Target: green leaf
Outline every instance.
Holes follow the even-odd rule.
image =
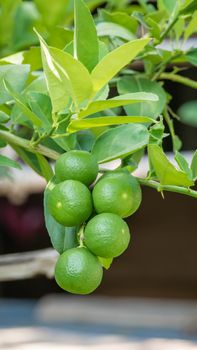
[[[147,129],[144,125],[140,124],[132,124],[128,125],[124,125],[109,129],[97,138],[93,147],[92,152],[96,157],[98,162],[101,163],[107,162],[118,158],[122,158],[134,153],[138,150],[144,147],[148,144],[149,136]]]
[[[119,37],[125,40],[129,41],[135,39],[135,37],[133,33],[128,30],[128,29],[121,26],[121,25],[109,22],[100,22],[102,23],[98,23],[96,27],[98,36],[101,37],[107,36],[114,37]]]
[[[34,153],[29,152],[26,150],[18,146],[14,145],[12,145],[12,147],[23,161],[33,169],[36,173],[45,178],[47,182],[51,180],[51,179],[54,175],[51,167],[45,157],[38,153],[32,154]]]
[[[109,12],[104,9],[100,9],[102,10],[99,10],[99,15],[103,21],[116,23],[123,27],[124,27],[130,31],[131,32],[135,33],[137,29],[137,21],[126,13],[124,12]]]
[[[68,128],[68,132],[72,133],[77,131],[80,130],[89,129],[104,126],[108,126],[133,123],[150,123],[155,122],[154,119],[148,118],[149,117],[131,116],[104,116],[102,117],[92,118],[88,118],[81,120],[72,120],[69,125]]]
[[[55,183],[53,179],[52,181],[50,181],[46,188],[44,192],[44,210],[45,224],[53,246],[55,250],[56,250],[61,254],[66,250],[77,246],[77,231],[78,231],[76,227],[65,227],[56,222],[49,212],[48,207],[48,196],[50,192],[55,185]]]
[[[141,92],[152,93],[158,96],[158,100],[151,100],[142,102],[134,105],[130,105],[125,107],[124,108],[127,114],[130,115],[148,116],[152,118],[157,118],[162,112],[166,103],[166,96],[165,92],[159,83],[151,81],[150,80],[138,77],[129,77],[125,76],[119,80],[118,85],[118,90],[121,99],[121,94],[134,93]]]
[[[196,10],[197,6],[197,0],[193,0],[186,4],[186,6],[183,5],[182,10],[181,8],[180,14],[185,14],[192,13]]]
[[[40,166],[42,176],[46,179],[47,182],[49,182],[52,178],[54,175],[53,171],[51,167],[45,157],[37,153],[36,155]]]
[[[197,48],[192,48],[194,49],[189,50],[186,55],[187,62],[191,63],[192,65],[197,66]]]
[[[185,30],[184,34],[184,38],[185,42],[195,31],[196,33],[197,27],[197,11],[195,11],[190,22],[189,23],[186,29]]]
[[[156,144],[149,144],[148,149],[148,151],[149,159],[153,167],[157,177],[161,184],[162,185],[172,185],[179,186],[188,187],[193,185],[193,183],[186,173],[180,170],[177,170],[174,166],[167,158],[161,147]]]
[[[0,60],[0,64],[8,64],[6,63],[13,64],[18,64],[16,65],[26,64],[30,65],[31,69],[31,71],[34,71],[40,69],[42,66],[41,56],[40,49],[39,47],[31,47],[29,50],[25,51],[18,52],[14,54],[8,56],[1,59]]]
[[[11,86],[10,85],[7,81],[4,81],[5,87],[7,91],[12,97],[17,105],[25,115],[35,126],[40,127],[42,123],[40,119],[27,107],[24,100],[20,94],[12,90]]]
[[[74,45],[75,57],[77,57],[79,61],[83,63],[86,68],[91,72],[93,68],[97,65],[99,58],[99,44],[97,36],[96,28],[90,11],[86,4],[81,0],[74,0],[75,8],[75,18],[74,41]]]
[[[27,94],[27,101],[30,107],[34,114],[35,114],[39,117],[42,122],[42,126],[45,130],[46,131],[50,130],[52,126],[52,107],[50,98],[46,95],[38,92],[34,92],[32,91],[28,93]]]
[[[183,155],[177,151],[175,155],[175,159],[177,163],[178,164],[180,169],[185,173],[187,174],[188,178],[192,180],[193,176],[192,177],[192,172],[187,161]]]
[[[103,267],[108,270],[110,267],[113,261],[113,258],[108,258],[98,257],[98,259]]]
[[[193,180],[196,181],[197,179],[197,149],[194,153],[191,164],[191,168],[193,177]]]
[[[53,1],[43,0],[34,0],[35,3],[42,17],[42,19],[44,23],[48,28],[52,28],[56,25],[60,23],[66,16],[68,9],[69,0],[57,0]]]
[[[5,113],[6,112],[0,111],[0,123],[6,123],[10,120],[10,116]]]
[[[6,80],[9,84],[13,90],[19,93],[24,89],[25,83],[28,77],[29,71],[29,66],[27,65],[13,65],[9,64],[7,65],[1,65],[0,68],[0,104],[2,104],[10,100],[11,100],[10,95],[6,90],[4,85],[2,80]]]
[[[151,93],[147,93],[141,92],[139,93],[132,93],[114,97],[114,98],[102,101],[102,100],[95,101],[89,104],[87,108],[84,110],[80,111],[80,112],[78,116],[79,118],[83,118],[90,115],[98,112],[104,110],[122,106],[130,104],[137,103],[144,101],[157,101],[158,99],[157,95]]]
[[[17,162],[11,159],[10,159],[7,157],[0,154],[0,168],[1,166],[6,167],[10,167],[20,169],[22,169],[20,164]]]
[[[179,115],[181,122],[182,122],[189,125],[193,127],[197,127],[197,112],[196,114],[197,108],[197,101],[195,100],[191,101],[189,101],[185,103],[178,109],[177,114]]]
[[[80,62],[75,59],[69,54],[59,49],[54,48],[50,47],[50,49],[38,33],[36,34],[39,36],[41,47],[43,66],[51,99],[53,108],[53,113],[57,112],[65,108],[72,99],[75,105],[75,108],[78,109],[80,104],[85,101],[89,98],[92,92],[92,84],[90,76],[88,70]]]
[[[123,45],[112,51],[105,56],[98,64],[93,70],[91,76],[92,76],[94,95],[100,90],[126,65],[131,62],[143,48],[147,45],[150,40],[149,38],[144,38],[142,39],[134,40]]]

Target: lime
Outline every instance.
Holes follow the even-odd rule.
[[[91,251],[96,255],[100,257],[109,258],[116,257],[120,255],[125,251],[128,246],[130,239],[130,235],[129,228],[125,221],[122,218],[115,214],[109,213],[103,213],[98,215],[97,215],[88,222],[84,234],[84,243],[88,248]]]
[[[61,155],[57,161],[55,166],[55,170],[56,174],[58,180],[62,181],[67,180],[77,180],[83,183],[88,186],[95,181],[98,174],[98,163],[93,155],[86,151],[76,150],[72,150]]]
[[[89,190],[85,185],[78,181],[72,180],[67,180],[56,185],[51,191],[48,196],[48,203],[49,211],[56,221],[64,226],[70,227],[79,225],[83,223],[91,215],[92,211],[92,199],[91,194]]]
[[[101,264],[99,262],[97,257],[90,252],[87,248],[83,247],[79,247],[77,248],[73,248],[64,252],[59,258],[56,264],[55,271],[55,278],[58,285],[63,289],[71,293],[78,294],[88,294],[94,291],[100,284],[102,279],[103,271]]]
[[[102,177],[95,186],[93,192],[93,201],[95,209],[97,213],[113,213],[118,215],[122,217],[127,217],[134,213],[138,209],[141,202],[141,189],[139,184],[135,177],[134,177],[128,173],[122,172],[114,172]]]

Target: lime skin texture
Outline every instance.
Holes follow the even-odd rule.
[[[125,218],[129,216],[135,212],[139,208],[142,198],[141,189],[139,184],[137,180],[133,176],[128,173],[122,172],[115,172],[104,175],[96,184],[93,190],[93,199],[94,207],[97,213],[113,213]]]
[[[75,294],[88,294],[92,292],[100,285],[102,278],[103,274],[103,270],[101,265],[97,257],[90,252],[87,248],[83,247],[76,247],[78,248],[73,248],[66,251],[60,256],[56,264],[55,271],[55,278],[58,285],[63,289],[68,292]]]
[[[57,222],[64,226],[70,227],[80,225],[89,218],[91,214],[93,209],[92,204],[92,198],[91,194],[89,190],[85,185],[78,181],[74,180],[68,180],[58,184],[53,188],[49,194],[48,200],[48,204],[49,210],[51,214]]]
[[[109,213],[103,213],[98,215],[97,215],[88,222],[85,228],[84,237],[84,243],[91,252],[100,257],[109,258],[117,257],[123,253],[127,249],[130,239],[130,235],[129,228],[125,221],[122,218],[115,214]]]
[[[98,164],[94,156],[90,153],[86,151],[76,150],[72,150],[61,155],[56,162],[55,169],[56,176],[59,181],[63,181],[72,179],[73,180],[77,180],[81,182],[87,186],[91,185],[95,180],[98,174],[99,169]]]

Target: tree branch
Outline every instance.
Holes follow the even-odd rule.
[[[29,140],[16,136],[9,132],[4,130],[0,130],[0,139],[1,139],[7,142],[8,144],[15,145],[19,146],[29,151],[29,152],[42,154],[42,155],[54,160],[58,159],[59,155],[61,155],[59,153],[53,150],[42,145],[38,145],[34,147],[32,147],[31,143]]]
[[[165,80],[170,80],[174,82],[180,83],[184,85],[188,86],[192,88],[197,89],[197,81],[195,81],[191,79],[184,77],[183,76],[172,73],[161,73],[158,79],[160,80],[167,79]]]
[[[58,253],[52,248],[45,249],[36,251],[21,253],[12,254],[4,255],[0,255],[0,281],[6,281],[17,280],[35,277],[35,276],[42,275],[46,276],[48,278],[52,278],[54,274],[54,268],[58,255]]]
[[[169,185],[162,185],[158,182],[153,180],[148,180],[140,178],[137,178],[141,185],[147,186],[155,189],[159,192],[167,191],[169,192],[173,192],[177,193],[182,194],[193,197],[193,198],[197,198],[197,191],[189,189],[189,188],[182,187]]]

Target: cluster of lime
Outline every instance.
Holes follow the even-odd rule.
[[[124,252],[128,246],[130,239],[129,227],[123,219],[134,213],[138,208],[141,202],[141,189],[136,179],[128,173],[122,171],[110,172],[102,176],[98,181],[91,192],[89,186],[96,180],[99,170],[98,163],[90,152],[74,150],[61,155],[57,161],[55,167],[55,172],[57,183],[51,191],[49,196],[48,205],[51,214],[57,222],[66,227],[81,226],[79,241],[79,246],[65,251],[59,258],[56,264],[55,271],[55,277],[56,281],[61,288],[69,292],[79,294],[87,294],[92,292],[98,287],[102,280],[103,270],[99,258],[113,258],[118,256]]]

